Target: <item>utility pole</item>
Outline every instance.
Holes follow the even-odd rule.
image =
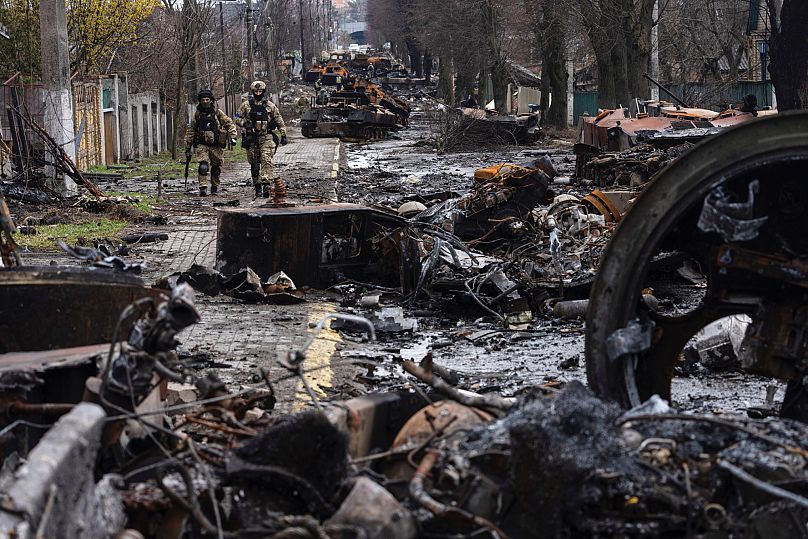
[[[651,42],[651,55],[650,64],[651,77],[655,80],[659,80],[659,46],[658,35],[659,13],[659,1],[655,0],[654,3],[652,13]],[[654,84],[650,85],[651,100],[659,100],[659,88]]]
[[[253,42],[253,36],[254,32],[253,23],[253,15],[252,0],[247,0],[246,22],[247,32],[247,52],[248,74],[245,91],[249,90],[249,86],[255,78]]]
[[[302,68],[305,70],[307,64],[305,51],[304,32],[303,4],[303,0],[298,0],[299,8],[300,44],[302,63]]]
[[[336,35],[334,31],[333,10],[333,5],[332,0],[328,0],[328,49],[330,50],[335,48],[335,41]]]
[[[225,39],[223,17],[223,3],[219,1],[220,28],[222,63],[223,89],[225,104],[225,113],[230,116],[229,100],[227,78],[227,60],[225,43]]]
[[[65,0],[40,0],[40,19],[43,96],[44,100],[44,127],[47,132],[72,160],[76,161],[76,154],[70,72],[69,53]],[[47,173],[52,179],[55,188],[69,195],[78,194],[77,186],[73,180],[65,176],[61,180],[57,180],[57,171],[55,167],[56,156],[49,153],[47,158],[51,165],[47,167]]]

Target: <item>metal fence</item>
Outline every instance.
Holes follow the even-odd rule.
[[[775,105],[774,87],[771,81],[753,82],[747,80],[731,83],[687,83],[675,85],[667,85],[666,87],[690,106],[721,111],[738,102],[742,101],[744,97],[751,94],[756,96],[759,108]],[[578,118],[585,112],[592,116],[597,115],[598,111],[598,92],[586,91],[578,91],[574,93],[573,108],[574,119]],[[661,91],[661,99],[665,99],[665,94]]]

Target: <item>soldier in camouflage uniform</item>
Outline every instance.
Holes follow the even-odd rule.
[[[242,102],[239,112],[240,122],[244,132],[242,142],[247,152],[248,160],[251,166],[251,173],[255,189],[256,197],[269,197],[273,192],[272,180],[272,159],[278,144],[283,145],[288,144],[285,124],[278,108],[266,95],[266,84],[262,81],[255,81],[251,84],[249,97]],[[274,195],[277,200],[285,196],[285,186],[281,179],[274,179],[275,184]],[[275,133],[276,129],[280,134],[280,139]]]
[[[209,171],[211,176],[211,194],[216,195],[220,184],[221,166],[223,162],[223,151],[229,141],[234,146],[238,135],[234,121],[216,106],[213,93],[208,89],[203,89],[198,94],[199,103],[185,137],[185,149],[186,159],[190,159],[192,146],[195,150],[194,155],[199,164],[198,171],[199,192],[201,196],[207,196],[207,176]]]

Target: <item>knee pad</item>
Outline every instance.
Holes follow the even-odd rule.
[[[208,162],[204,161],[200,161],[199,164],[198,171],[199,175],[203,176],[207,175],[207,174],[209,170],[209,166]]]
[[[211,175],[214,177],[219,177],[221,172],[221,168],[218,164],[214,164],[211,168]]]

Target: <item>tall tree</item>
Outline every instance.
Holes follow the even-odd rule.
[[[771,59],[768,69],[776,90],[778,110],[808,109],[808,0],[768,0],[771,28],[770,55]]]
[[[159,0],[67,0],[66,5],[70,50],[71,70],[80,74],[95,73],[107,73],[111,63],[120,48],[135,42],[138,38],[140,27],[159,5]],[[0,0],[0,21],[10,30],[11,38],[0,45],[0,65],[8,70],[17,70],[29,73],[39,72],[39,63],[36,59],[39,55],[40,36],[38,30],[39,0]]]
[[[186,68],[195,56],[200,43],[213,11],[207,1],[190,0],[163,0],[164,6],[170,18],[177,52],[175,71],[176,81],[173,117],[173,131],[171,153],[173,159],[177,159],[177,145],[180,128],[183,99],[182,94],[186,81],[185,76]]]
[[[619,105],[627,105],[632,97],[645,97],[648,93],[648,83],[641,75],[649,70],[651,47],[652,10],[655,0],[579,0],[583,21],[597,60],[599,104],[602,108],[614,108]]]
[[[567,88],[568,76],[566,68],[567,52],[567,32],[569,25],[570,6],[560,0],[525,0],[525,6],[530,22],[536,45],[540,53],[542,68],[542,101],[543,119],[546,124],[562,127],[566,126],[567,114]]]

